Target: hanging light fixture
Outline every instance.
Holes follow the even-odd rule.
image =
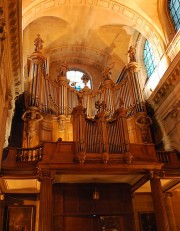
[[[100,194],[99,196],[99,191],[97,189],[95,184],[95,187],[93,193],[93,199],[95,200],[99,200]],[[95,183],[96,185],[96,179],[94,179]]]
[[[99,191],[97,191],[96,187],[93,193],[93,199],[95,200],[99,200]]]

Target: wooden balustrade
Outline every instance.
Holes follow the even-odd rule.
[[[43,162],[51,164],[52,163],[63,164],[61,163],[75,164],[74,160],[78,160],[79,162],[90,161],[91,163],[95,163],[101,161],[105,162],[114,163],[125,164],[125,156],[128,151],[132,154],[133,158],[133,163],[135,164],[141,161],[145,161],[150,164],[155,163],[159,163],[163,164],[164,168],[169,168],[167,167],[180,169],[180,159],[178,159],[178,153],[175,151],[170,152],[162,151],[155,151],[153,144],[128,144],[128,148],[126,143],[118,141],[117,145],[108,142],[109,152],[102,152],[100,145],[100,141],[96,140],[98,136],[95,134],[92,128],[88,128],[91,129],[91,137],[87,137],[94,140],[88,142],[86,136],[86,143],[82,146],[78,146],[78,142],[66,142],[61,141],[55,142],[44,142],[43,145],[33,148],[6,148],[4,151],[2,166],[3,169],[17,168],[17,165],[19,169],[23,168],[33,167],[34,170],[38,162],[43,163]],[[109,139],[116,143],[116,139],[120,139],[118,134],[112,136],[109,132]],[[97,126],[94,124],[97,122],[93,122],[93,126]],[[108,156],[103,156],[106,154]]]
[[[176,152],[178,151],[156,151],[156,155],[158,160],[160,163],[164,163],[167,166],[180,166],[180,159],[178,155],[180,155]]]
[[[16,149],[16,161],[19,162],[34,162],[38,161],[42,159],[42,145],[34,148],[20,148]]]
[[[157,157],[159,162],[164,163],[171,163],[171,159],[170,156],[171,152],[161,151],[156,151]]]

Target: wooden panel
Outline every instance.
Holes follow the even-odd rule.
[[[63,196],[64,200],[63,209],[65,214],[77,214],[79,209],[78,193],[77,188],[69,187],[64,187],[63,190]]]
[[[53,187],[53,207],[54,215],[61,214],[63,213],[63,192],[60,184],[54,184]]]
[[[82,214],[92,214],[93,212],[92,194],[92,191],[90,186],[86,186],[88,187],[85,187],[78,189],[79,201],[79,213]]]
[[[53,231],[64,231],[64,227],[63,216],[54,216],[53,219]]]
[[[4,201],[2,200],[0,200],[0,230],[3,230],[3,224],[4,210]]]
[[[54,206],[58,208],[54,208],[54,230],[61,231],[61,227],[63,227],[63,231],[78,231],[82,230],[101,231],[100,224],[100,216],[116,216],[120,218],[119,225],[123,231],[134,231],[134,223],[132,202],[131,195],[131,189],[130,185],[126,184],[90,184],[57,184],[53,185],[54,201]],[[96,187],[99,192],[100,196],[99,200],[93,200],[93,192]],[[64,217],[64,219],[60,219],[60,217]]]
[[[104,184],[98,188],[100,196],[100,199],[95,201],[94,202],[94,213],[101,214],[110,214],[108,213],[115,214],[122,214],[132,212],[132,208],[130,191],[130,187],[126,184],[121,184],[117,185],[113,184]]]
[[[133,211],[131,199],[131,195],[130,186],[127,184],[96,184],[96,188],[99,192],[100,196],[99,200],[93,200],[93,192],[95,188],[94,184],[59,184],[53,185],[54,191],[53,189],[54,195],[54,205],[58,207],[53,210],[57,213],[63,212],[66,215],[71,214],[77,215],[88,214],[123,214],[130,213]],[[63,202],[63,211],[59,207]],[[60,200],[60,196],[63,191],[62,197],[63,196],[62,200]]]
[[[75,147],[74,142],[58,142],[56,147],[55,154],[53,154],[53,160],[54,158],[57,162],[64,163],[72,163],[75,155]]]
[[[80,217],[65,217],[64,220],[64,225],[65,223],[64,229],[65,227],[64,231],[81,231],[79,230],[88,231],[93,231],[93,220],[92,218]]]

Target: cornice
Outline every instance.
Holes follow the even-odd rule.
[[[22,67],[21,42],[22,41],[21,37],[21,33],[22,29],[20,17],[21,7],[21,1],[16,0],[13,0],[9,1],[5,1],[6,19],[7,24],[6,25],[7,31],[8,47],[10,58],[12,74],[12,79],[14,82],[14,86],[15,96],[18,96],[21,92],[21,84],[22,72],[21,74]]]
[[[160,106],[171,93],[176,87],[179,82],[180,78],[180,51],[165,73],[163,77],[154,91],[151,95],[148,101],[152,106],[155,110]]]

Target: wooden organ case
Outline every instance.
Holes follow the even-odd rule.
[[[67,174],[79,171],[83,174],[99,174],[98,171],[103,172],[105,164],[110,163],[115,164],[114,171],[114,175],[120,168],[126,168],[126,165],[131,165],[133,161],[141,161],[153,163],[157,161],[154,145],[152,142],[150,131],[151,119],[147,114],[146,109],[138,79],[139,64],[132,59],[126,66],[123,74],[117,83],[113,82],[110,77],[109,67],[107,67],[102,74],[103,82],[101,82],[98,90],[89,89],[85,84],[84,88],[79,91],[69,85],[69,81],[66,76],[67,66],[64,64],[59,68],[57,78],[48,75],[47,61],[41,52],[42,49],[36,48],[32,55],[28,59],[27,67],[28,69],[28,77],[25,83],[25,111],[22,117],[24,122],[23,137],[23,150],[17,154],[17,160],[23,162],[39,160],[38,167],[47,180],[46,168],[52,164],[51,169],[60,175],[63,171]],[[122,230],[126,231],[133,230],[134,225],[132,204],[129,184],[109,186],[101,184],[99,187],[105,197],[95,203],[92,199],[89,193],[93,190],[91,185],[79,185],[54,184],[52,188],[53,192],[53,198],[54,210],[53,214],[54,230],[71,230],[73,223],[78,221],[83,224],[89,222],[85,230],[102,230],[100,227],[102,221],[116,218]],[[40,207],[40,230],[44,231],[44,223],[48,223],[43,217],[49,218],[49,227],[51,227],[51,221],[48,214],[44,215],[45,209]],[[76,164],[84,165],[82,164],[90,164],[88,170],[84,169],[84,171]],[[87,197],[84,202],[80,195],[83,193]],[[111,174],[111,168],[107,166],[106,173]],[[111,213],[112,217],[109,218],[108,208],[111,208]],[[98,216],[98,219],[92,220],[94,214]],[[51,175],[48,182],[49,188],[51,183]],[[91,165],[95,163],[97,164],[96,168]],[[40,146],[43,142],[43,152]],[[69,187],[73,196],[69,194]],[[42,190],[46,191],[45,184]],[[123,196],[120,200],[118,195]],[[89,210],[85,211],[86,205]],[[85,81],[87,76],[83,76]],[[113,194],[116,202],[113,200]],[[132,222],[131,226],[128,221]],[[80,207],[85,203],[85,206]],[[109,204],[106,202],[110,200]]]

